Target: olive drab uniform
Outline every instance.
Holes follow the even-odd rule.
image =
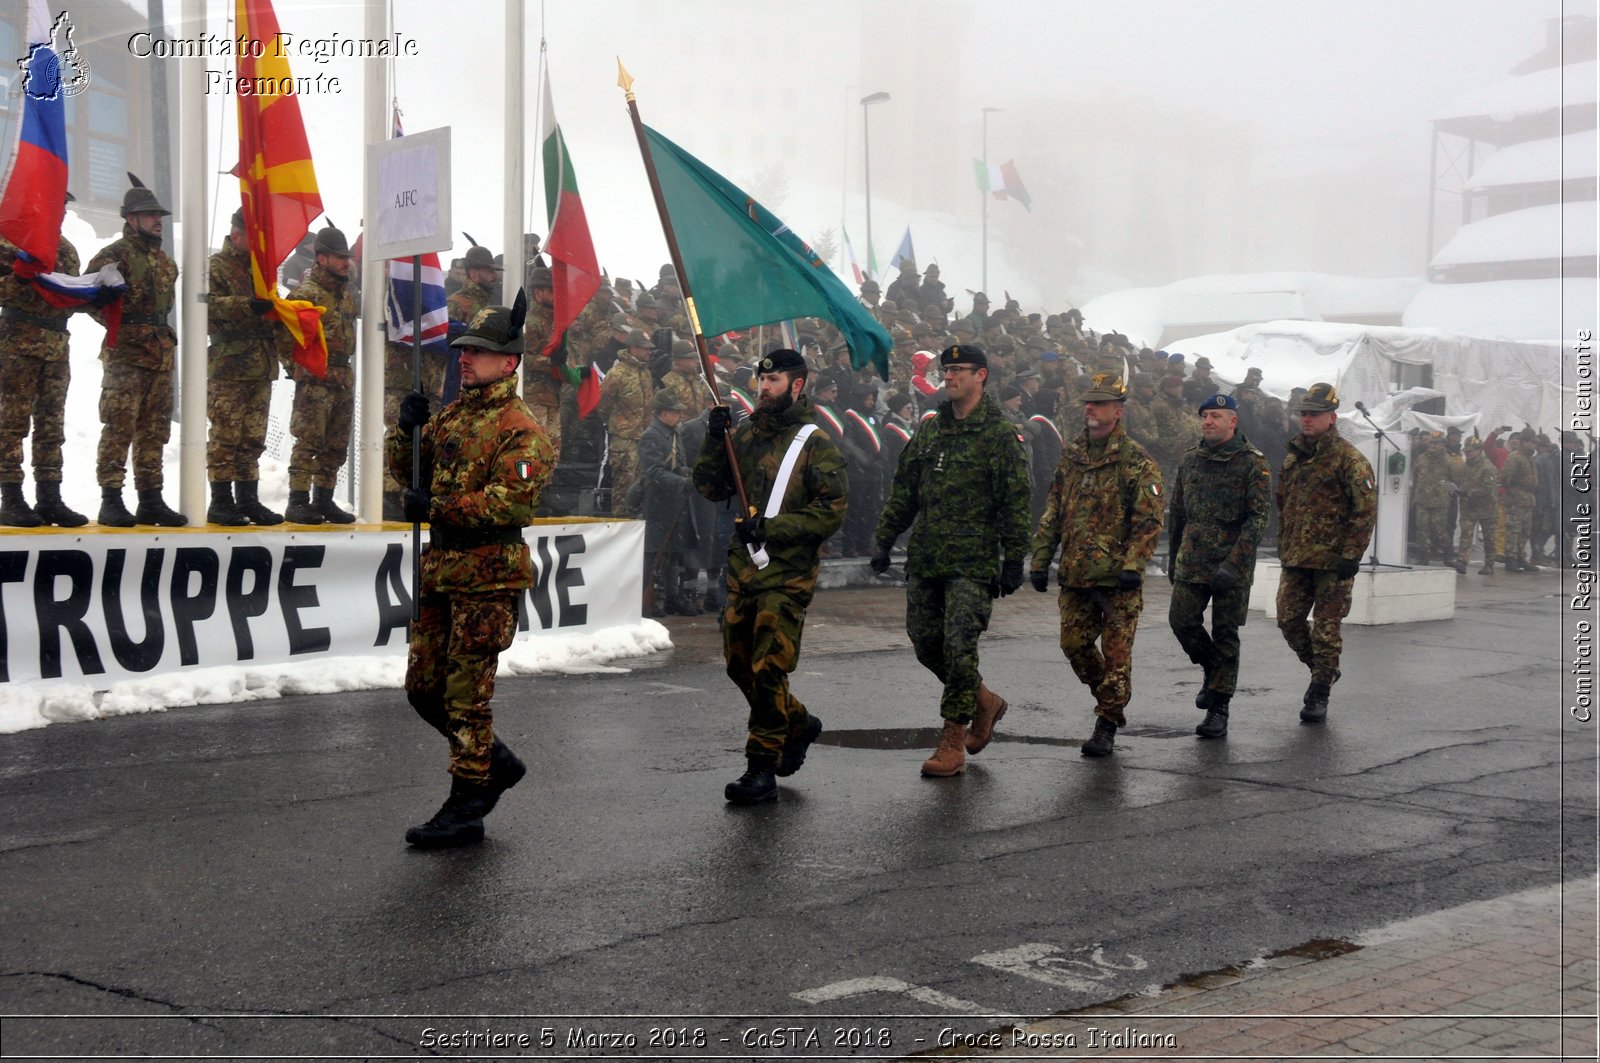
[[[797,666],[805,614],[815,590],[822,543],[837,532],[844,521],[849,487],[843,457],[834,442],[823,432],[813,431],[804,443],[786,487],[779,514],[764,521],[767,566],[758,568],[746,546],[736,537],[729,539],[727,562],[728,601],[723,617],[723,643],[727,672],[749,703],[746,757],[778,759],[789,736],[802,734],[808,725],[808,711],[789,689],[788,676]],[[815,422],[810,397],[803,395],[780,413],[758,410],[731,432],[733,448],[750,505],[764,514],[783,459],[801,428]],[[708,434],[691,474],[697,491],[715,503],[737,497],[725,445]]]
[[[421,430],[422,467],[432,471],[423,488],[430,493],[430,540],[422,554],[418,617],[411,628],[405,686],[409,701],[421,716],[449,740],[451,775],[477,785],[488,781],[494,737],[490,705],[499,653],[511,644],[517,626],[517,596],[532,584],[533,565],[522,530],[530,523],[554,465],[553,450],[517,393],[517,378],[513,375],[481,388],[463,388],[460,398],[435,414]],[[395,478],[409,480],[412,459],[411,434],[396,427],[389,430],[385,443],[387,465]]]
[[[0,263],[5,268],[0,278],[0,483],[19,484],[23,481],[23,439],[29,439],[34,482],[60,485],[63,470],[64,411],[70,380],[68,318],[73,311],[49,305],[32,284],[14,275],[9,268],[18,248],[0,239]],[[58,242],[56,272],[77,275],[80,261],[75,247],[63,237]]]
[[[1499,471],[1498,481],[1501,493],[1505,523],[1504,534],[1504,553],[1509,571],[1515,571],[1526,563],[1537,493],[1538,475],[1530,457],[1519,449],[1512,449]]]
[[[985,393],[967,417],[958,420],[949,401],[941,403],[936,414],[923,422],[903,450],[873,539],[885,553],[908,527],[906,631],[919,662],[938,678],[943,687],[939,711],[943,720],[966,725],[976,717],[981,679],[977,641],[989,623],[1003,560],[1021,562],[1027,550],[1030,494],[1026,457],[1015,431],[992,396]]]
[[[1143,573],[1161,534],[1165,501],[1159,466],[1118,424],[1104,440],[1092,440],[1084,430],[1065,447],[1031,545],[1033,572],[1046,571],[1060,550],[1060,645],[1076,676],[1096,696],[1095,715],[1118,729],[1125,725],[1125,709],[1131,698],[1131,661],[1135,631],[1142,604],[1142,588],[1119,589],[1122,572]]]
[[[698,368],[687,373],[674,369],[664,375],[661,382],[661,387],[673,392],[674,396],[687,408],[685,417],[691,419],[710,409],[714,403],[709,385],[705,381],[703,374]]]
[[[1484,543],[1485,569],[1492,571],[1495,557],[1494,538],[1497,516],[1497,471],[1480,449],[1466,458],[1463,469],[1458,473],[1460,493],[1460,537],[1456,557],[1461,564],[1465,564],[1469,558],[1476,532],[1481,531]]]
[[[144,237],[129,223],[124,224],[122,238],[99,251],[85,267],[85,274],[97,273],[104,265],[115,264],[128,283],[116,345],[105,344],[100,355],[103,366],[100,415],[103,426],[97,451],[97,481],[102,488],[122,488],[131,447],[134,485],[140,491],[159,490],[163,484],[163,448],[170,436],[176,333],[167,321],[174,303],[178,267],[161,246],[158,238]],[[95,319],[105,325],[104,310],[89,310]]]
[[[1258,544],[1267,529],[1273,504],[1270,466],[1262,453],[1237,432],[1231,439],[1213,448],[1202,443],[1187,451],[1170,485],[1168,529],[1172,548],[1169,571],[1174,581],[1168,622],[1190,661],[1201,666],[1205,675],[1203,690],[1223,699],[1231,698],[1236,686],[1240,654],[1239,627],[1245,624]],[[1212,625],[1209,635],[1204,624],[1207,602],[1212,607]],[[1225,565],[1233,583],[1217,579],[1218,569]]]
[[[1451,556],[1448,520],[1450,496],[1445,484],[1452,472],[1442,447],[1431,443],[1428,449],[1417,455],[1413,464],[1412,500],[1415,507],[1415,528],[1420,564],[1427,564],[1435,558],[1447,562]]]
[[[543,350],[553,331],[553,308],[535,300],[529,305],[524,325],[524,355],[522,367],[522,391],[525,402],[547,437],[554,453],[559,457],[562,437],[561,419],[562,381],[559,368]],[[644,417],[634,438],[635,444],[649,418],[648,405],[654,391],[653,387],[644,395]]]
[[[1313,682],[1331,686],[1337,680],[1342,647],[1341,622],[1350,609],[1353,577],[1340,578],[1335,571],[1340,562],[1359,562],[1368,546],[1376,519],[1376,499],[1372,469],[1366,458],[1338,434],[1335,425],[1314,440],[1299,434],[1290,440],[1276,488],[1276,504],[1280,522],[1279,551],[1282,574],[1276,603],[1277,623],[1291,649],[1311,671]]]
[[[651,418],[650,408],[656,389],[648,364],[638,361],[631,350],[623,350],[602,384],[599,412],[606,420],[611,481],[611,511],[614,516],[624,517],[634,515],[635,509],[629,502],[629,491],[638,478],[638,444]]]
[[[207,354],[207,415],[210,423],[207,446],[207,466],[210,480],[252,483],[259,479],[259,459],[265,448],[272,384],[290,351],[291,337],[277,318],[264,316],[250,306],[255,296],[249,252],[235,248],[230,240],[210,259],[207,316],[209,343]]]
[[[352,359],[356,343],[358,307],[347,278],[338,277],[319,263],[294,292],[294,299],[307,301],[326,310],[322,317],[328,360],[326,377],[320,378],[296,363],[292,371],[295,387],[290,429],[295,439],[289,463],[289,490],[302,492],[316,487],[330,492],[336,484],[338,472],[347,459],[354,407]],[[404,476],[409,483],[409,463]]]

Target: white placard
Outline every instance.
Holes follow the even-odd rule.
[[[368,145],[366,178],[367,218],[374,220],[366,229],[375,259],[404,258],[429,252],[446,251],[452,247],[450,164],[450,127],[443,127]]]

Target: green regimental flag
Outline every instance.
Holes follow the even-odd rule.
[[[779,219],[751,197],[655,130],[646,127],[647,138],[692,294],[702,334],[713,337],[724,332],[810,316],[826,318],[842,331],[856,369],[872,364],[886,381],[892,338],[814,251]]]

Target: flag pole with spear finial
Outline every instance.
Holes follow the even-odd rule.
[[[689,278],[681,254],[632,87],[633,80],[618,57],[618,86],[623,89],[671,259],[678,277],[705,380],[717,406],[727,405],[719,390],[711,363],[708,344],[702,332]],[[756,515],[749,502],[733,446],[732,431],[724,433],[723,441],[739,504],[740,519],[748,519]]]

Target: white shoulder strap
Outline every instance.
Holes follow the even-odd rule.
[[[801,427],[787,449],[769,493],[763,516],[770,519],[780,512],[789,481],[807,440],[817,429],[817,424],[809,423]],[[748,552],[757,569],[764,569],[770,561],[764,544],[758,544]]]

